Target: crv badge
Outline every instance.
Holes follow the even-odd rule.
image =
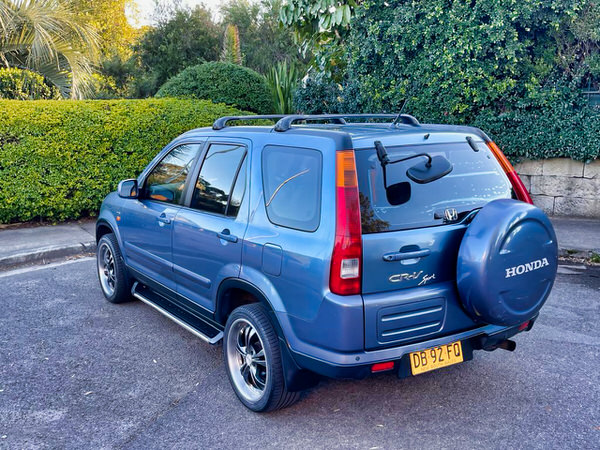
[[[534,261],[524,264],[512,267],[506,269],[506,274],[505,278],[512,277],[516,275],[521,275],[524,273],[536,270],[549,265],[548,259],[544,258],[543,259]]]
[[[389,281],[393,283],[410,280],[415,280],[419,278],[423,273],[423,271],[419,271],[417,272],[409,273],[395,274],[390,276]],[[419,286],[424,285],[429,281],[435,278],[435,274],[424,274],[421,280],[418,284]]]

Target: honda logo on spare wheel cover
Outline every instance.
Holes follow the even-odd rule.
[[[490,202],[480,210],[467,228],[460,246],[457,264],[457,285],[462,304],[470,315],[480,322],[498,325],[510,326],[519,324],[534,317],[546,301],[554,282],[558,264],[558,249],[555,232],[549,219],[538,207],[516,200],[502,199]]]

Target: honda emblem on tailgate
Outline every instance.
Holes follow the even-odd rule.
[[[446,221],[450,222],[454,221],[458,219],[458,214],[456,209],[454,208],[447,208],[446,210],[445,208],[444,216]]]

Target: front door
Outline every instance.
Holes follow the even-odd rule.
[[[243,201],[246,189],[247,169],[247,146],[241,143],[233,142],[222,143],[209,142],[200,170],[184,207],[178,212],[173,225],[173,267],[177,284],[177,292],[207,310],[214,311],[213,301],[220,282],[225,278],[238,276],[240,272],[242,241],[246,229],[248,212],[247,203]]]
[[[191,143],[176,146],[153,168],[146,178],[140,191],[140,199],[124,200],[121,213],[120,229],[125,251],[127,264],[142,275],[175,291],[172,267],[172,250],[171,245],[173,221],[180,209],[188,176],[201,145]]]

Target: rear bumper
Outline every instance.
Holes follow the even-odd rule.
[[[470,360],[474,350],[493,350],[500,343],[520,332],[530,330],[537,316],[530,320],[527,328],[519,331],[519,326],[505,327],[490,325],[442,337],[395,347],[371,351],[365,351],[349,353],[338,353],[322,349],[318,349],[311,354],[309,349],[302,350],[289,348],[291,355],[299,367],[332,378],[343,378],[358,379],[363,378],[371,374],[371,365],[381,362],[394,361],[394,369],[400,377],[409,376],[410,372],[409,353],[443,345],[460,340],[463,346],[464,360]],[[314,353],[318,353],[317,357]]]

